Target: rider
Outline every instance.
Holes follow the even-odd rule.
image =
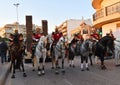
[[[91,31],[91,27],[89,26],[83,21],[80,26],[81,26],[81,34],[83,37],[84,41],[88,39],[90,39],[91,35],[90,37]],[[84,64],[83,66],[84,62],[85,61],[87,61],[87,57],[85,60],[83,56],[82,58],[81,56],[81,67],[82,71],[83,69]],[[88,66],[88,62],[86,62],[86,69],[89,70]]]
[[[38,41],[42,35],[42,30],[40,28],[36,28],[36,33],[33,33],[33,41],[34,39],[37,43]]]
[[[52,46],[57,44],[57,43],[61,37],[62,36],[62,32],[59,32],[57,28],[55,28],[55,32],[52,33],[52,37],[53,41]]]
[[[62,35],[63,34],[59,32],[57,28],[56,27],[55,32],[52,33],[53,42],[56,44],[59,40]]]
[[[89,39],[90,39],[90,37],[91,31],[90,26],[86,25],[85,21],[84,23],[83,21],[80,26],[81,26],[81,35],[82,35],[84,40]]]
[[[80,30],[77,36],[77,40],[82,41],[84,40],[82,34],[81,36],[81,32]]]
[[[116,39],[113,34],[112,30],[111,29],[109,34],[112,38],[114,41]]]
[[[100,36],[97,32],[95,28],[93,28],[91,34],[91,38],[94,42],[98,42],[100,38]]]

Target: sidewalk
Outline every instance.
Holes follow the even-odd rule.
[[[6,64],[1,64],[0,62],[0,85],[5,85],[5,83],[10,71],[10,63],[8,62],[4,63]]]

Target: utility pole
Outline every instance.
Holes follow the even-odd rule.
[[[17,23],[16,30],[19,30],[19,24],[18,13],[18,6],[21,4],[17,3],[15,4],[13,4],[16,8],[17,19],[16,23],[17,21],[16,25]]]

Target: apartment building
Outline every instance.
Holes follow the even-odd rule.
[[[120,35],[120,0],[92,0],[92,4],[93,8],[97,11],[93,14],[93,26],[96,28],[102,28],[102,30],[103,36],[107,34],[105,33],[109,33],[111,31],[113,32],[114,36],[118,38],[119,37],[120,37],[119,33]]]

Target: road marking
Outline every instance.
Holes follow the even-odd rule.
[[[71,82],[66,79],[62,80],[64,81],[69,85],[73,85]]]

